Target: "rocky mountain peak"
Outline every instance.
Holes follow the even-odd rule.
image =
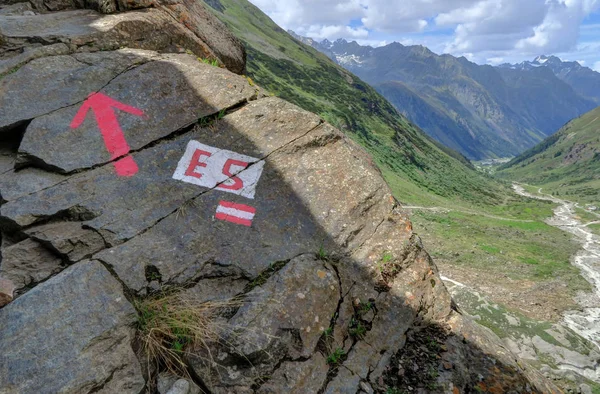
[[[81,4],[46,0],[0,8],[0,169],[1,291],[7,293],[0,311],[0,393],[130,393],[153,392],[264,393],[384,393],[391,387],[409,388],[417,380],[440,392],[470,391],[551,393],[559,390],[507,352],[499,338],[456,311],[435,266],[368,153],[318,116],[266,93],[243,75],[245,60],[242,45],[197,1],[145,2],[88,4],[96,10],[76,8]],[[183,379],[167,377],[164,364],[148,351],[144,327],[161,319],[142,306],[150,299],[164,312],[173,294],[215,311],[202,321],[213,329],[199,340],[170,320],[161,324],[177,327],[176,336],[159,343],[182,361]],[[184,320],[197,311],[188,309],[180,318]]]

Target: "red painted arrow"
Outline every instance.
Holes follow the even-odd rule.
[[[111,98],[101,93],[91,93],[81,107],[69,126],[74,129],[79,127],[85,119],[89,110],[93,111],[99,128],[104,140],[107,149],[111,156],[111,161],[123,157],[114,163],[116,171],[119,176],[134,176],[138,171],[138,167],[132,157],[128,155],[130,148],[125,138],[115,113],[115,108],[128,113],[138,116],[143,116],[144,112],[134,107],[126,105]]]

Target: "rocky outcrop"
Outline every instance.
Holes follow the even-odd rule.
[[[2,249],[0,273],[19,286],[17,299],[0,310],[0,393],[43,392],[111,393],[168,392],[193,392],[196,387],[216,393],[330,393],[383,392],[395,388],[415,392],[553,392],[557,390],[533,372],[522,367],[497,337],[457,313],[434,265],[370,157],[362,149],[317,116],[275,97],[267,97],[249,80],[168,45],[178,38],[203,41],[215,54],[228,52],[210,29],[202,39],[194,18],[210,18],[197,10],[202,4],[174,3],[107,16],[88,11],[47,12],[72,6],[58,1],[35,2],[39,16],[9,16],[21,22],[0,23],[3,38],[9,42],[2,61],[18,58],[19,67],[0,78],[0,174]],[[160,367],[147,366],[146,355],[134,356],[135,301],[175,288],[206,302],[239,298],[242,306],[230,307],[220,315],[218,339],[185,351],[190,373],[187,380],[166,378]],[[399,378],[399,362],[410,361],[413,372],[426,371],[419,380]],[[96,7],[105,12],[142,7],[146,4],[104,2]],[[33,41],[31,18],[37,18],[42,45],[12,50],[21,43],[26,47]],[[95,51],[105,38],[118,46]],[[141,36],[120,35],[124,25]],[[89,31],[92,26],[105,34]]]

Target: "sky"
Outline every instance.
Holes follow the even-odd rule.
[[[532,60],[539,55],[555,55],[564,60],[577,61],[600,72],[600,0],[250,0],[284,29],[290,29],[301,35],[319,40],[344,38],[350,41],[355,40],[363,45],[380,46],[396,41],[406,45],[424,45],[438,54],[447,53],[457,56],[463,56],[479,64],[517,63],[526,60]]]

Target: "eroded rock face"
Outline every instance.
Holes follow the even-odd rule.
[[[52,0],[34,2],[36,15],[0,13],[0,30],[4,43],[0,66],[17,65],[10,73],[0,71],[0,228],[3,238],[0,276],[13,279],[21,295],[0,311],[0,393],[43,392],[75,392],[138,393],[155,386],[158,369],[145,382],[132,346],[135,311],[126,297],[143,297],[174,286],[206,303],[239,297],[243,304],[219,315],[220,341],[188,349],[186,357],[196,382],[159,379],[159,390],[195,391],[195,384],[214,393],[330,393],[385,392],[400,380],[390,378],[397,360],[414,345],[419,332],[431,326],[441,329],[439,352],[426,383],[440,392],[468,392],[482,382],[495,390],[548,393],[555,389],[530,370],[522,368],[497,338],[452,310],[450,297],[402,208],[398,205],[373,162],[363,150],[317,116],[277,98],[267,97],[245,78],[199,61],[195,55],[163,52],[186,41],[208,49],[233,71],[241,71],[242,55],[221,25],[211,25],[201,2],[176,1],[150,4],[145,2],[87,2],[89,6],[106,13],[136,9],[108,16],[87,10],[71,11],[77,4]],[[39,45],[28,45],[35,34]]]

